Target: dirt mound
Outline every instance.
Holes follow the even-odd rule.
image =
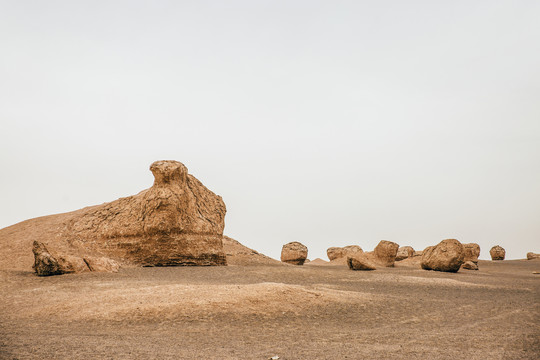
[[[238,241],[224,235],[223,240],[223,245],[227,260],[228,265],[282,265],[282,262],[278,261],[247,247],[243,245]]]

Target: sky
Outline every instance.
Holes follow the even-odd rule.
[[[355,244],[370,252],[382,238],[420,250],[448,238],[481,244],[481,259],[489,259],[488,250],[497,243],[506,249],[508,259],[523,258],[528,251],[540,252],[540,1],[313,1],[0,1],[0,228],[31,218],[70,211],[138,193],[153,184],[149,166],[154,160],[179,160],[212,191],[222,196],[226,205],[225,234],[265,254],[279,259],[282,244],[296,240],[308,246],[310,258],[326,258],[327,247]]]

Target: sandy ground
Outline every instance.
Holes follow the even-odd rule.
[[[540,275],[533,275],[532,271],[540,271],[540,261],[519,260],[498,262],[480,261],[480,271],[461,271],[456,274],[442,273],[401,266],[369,272],[353,272],[342,266],[293,266],[273,265],[251,266],[154,268],[128,268],[116,273],[87,273],[39,278],[29,271],[0,271],[0,359],[267,359],[273,356],[288,359],[540,359]]]

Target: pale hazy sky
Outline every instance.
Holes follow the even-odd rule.
[[[298,240],[309,247],[309,258],[325,257],[327,247],[356,244],[369,251],[383,238],[420,249],[449,237],[481,244],[483,259],[496,243],[507,249],[507,258],[524,258],[527,251],[540,251],[540,1],[380,1],[0,1],[0,228],[41,215],[64,212],[129,196],[151,186],[153,178],[148,168],[154,160],[171,159],[180,161],[211,190],[223,197],[228,209],[224,233],[257,250],[279,259],[282,244]]]

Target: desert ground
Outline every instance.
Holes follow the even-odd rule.
[[[347,267],[309,264],[302,266],[276,264],[272,265],[203,267],[169,267],[123,268],[117,273],[83,273],[38,278],[31,270],[0,270],[0,359],[267,359],[277,356],[284,359],[540,359],[540,276],[532,273],[540,270],[540,260],[511,260],[507,261],[479,261],[480,271],[461,270],[457,273],[442,273],[399,264],[374,271],[351,271]]]

